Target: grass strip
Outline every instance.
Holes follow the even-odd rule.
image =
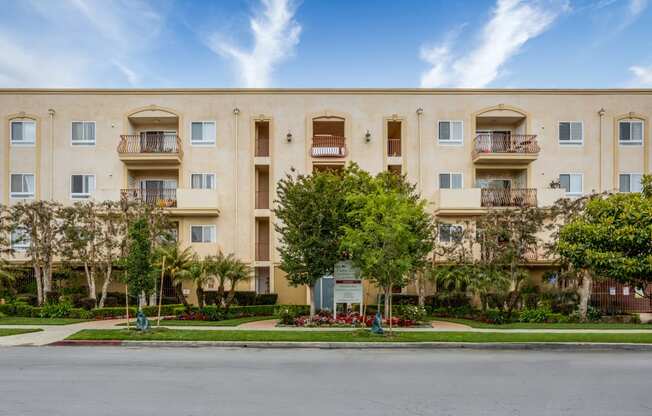
[[[0,319],[0,325],[66,325],[83,322],[88,321],[83,319],[63,318],[49,318],[27,317],[5,317]]]
[[[393,336],[383,335],[375,335],[367,330],[357,330],[348,332],[340,331],[241,331],[195,330],[158,328],[145,332],[123,329],[103,330],[83,330],[70,336],[67,340],[128,340],[177,341],[239,341],[294,342],[469,342],[480,343],[499,342],[503,343],[518,342],[560,342],[599,343],[652,343],[652,333],[635,333],[625,334],[603,333],[499,333],[485,332],[481,333],[465,332],[394,332]]]
[[[594,329],[598,330],[607,329],[623,329],[621,330],[634,329],[639,330],[643,329],[652,330],[652,324],[611,323],[523,323],[519,322],[502,324],[491,324],[467,319],[457,318],[448,318],[430,317],[429,320],[434,321],[440,321],[456,323],[467,325],[474,328],[512,329]]]
[[[7,336],[23,334],[42,331],[42,329],[34,328],[30,329],[24,328],[0,328],[0,337],[5,336]]]
[[[272,316],[260,317],[246,317],[217,321],[182,320],[161,320],[161,326],[222,326],[231,327],[240,325],[246,323],[267,320],[278,319]],[[156,327],[156,318],[150,318],[150,324],[154,327]],[[130,321],[130,325],[135,325],[135,321]],[[126,326],[126,324],[120,324],[117,326]]]

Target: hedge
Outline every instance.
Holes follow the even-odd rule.
[[[96,308],[89,311],[82,308],[72,308],[66,317],[70,318],[87,319],[103,319],[115,317],[125,317],[125,307],[106,307],[104,308]],[[24,303],[17,302],[0,305],[0,313],[10,316],[27,317],[40,317],[43,310],[41,307],[34,307]],[[161,310],[161,316],[175,315],[184,310],[183,305],[176,304],[174,305],[162,305]],[[157,316],[158,312],[158,306],[147,306],[143,308],[144,314],[149,317]],[[130,316],[135,316],[137,313],[137,307],[130,307],[129,312]]]
[[[247,306],[270,305],[275,305],[278,298],[278,294],[258,294],[253,291],[236,291],[234,294],[234,306],[240,306],[238,307]],[[205,305],[214,305],[218,303],[218,291],[205,291],[204,293]],[[223,295],[227,296],[228,292]]]

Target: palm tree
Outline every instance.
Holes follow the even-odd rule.
[[[233,258],[230,264],[230,270],[227,276],[227,281],[228,279],[230,289],[227,298],[225,307],[227,311],[234,299],[236,290],[236,286],[241,282],[247,282],[251,277],[251,269],[249,265],[238,259]]]
[[[198,305],[201,309],[204,305],[204,287],[208,281],[213,278],[207,273],[207,264],[205,260],[197,259],[191,265],[189,271],[189,278],[194,282],[196,289],[196,294],[198,302]]]
[[[11,283],[13,283],[15,279],[14,275],[11,273],[9,263],[1,259],[0,260],[0,290],[6,289],[10,287]]]
[[[155,259],[153,265],[160,274],[162,267],[164,275],[169,277],[174,285],[177,298],[186,306],[188,306],[188,302],[183,294],[182,283],[191,277],[190,269],[197,257],[190,247],[181,250],[177,244],[172,244],[158,247],[155,253]]]
[[[218,304],[224,307],[228,310],[234,299],[237,284],[251,278],[251,269],[247,264],[236,258],[233,253],[226,255],[220,251],[216,256],[210,256],[206,258],[206,271],[208,276],[216,278],[218,282]],[[225,298],[225,286],[229,284],[229,292]]]

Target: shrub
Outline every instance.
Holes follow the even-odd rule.
[[[84,309],[89,310],[93,309],[96,305],[96,301],[94,298],[90,298],[86,297],[79,300],[79,307]]]
[[[457,308],[470,306],[471,300],[469,296],[466,293],[457,291],[442,291],[425,298],[425,305],[433,309],[444,308]]]
[[[24,294],[19,294],[16,296],[16,300],[22,302],[23,302],[32,306],[36,306],[38,303],[38,299],[37,295],[29,293],[22,293]]]
[[[68,316],[69,318],[80,319],[92,319],[93,315],[91,311],[85,309],[79,308],[72,308],[69,312]]]
[[[255,305],[256,296],[256,292],[252,291],[236,291],[234,294],[234,303],[240,306],[246,306]]]
[[[500,325],[509,322],[510,319],[504,311],[496,309],[488,309],[480,314],[479,319],[481,321],[487,323]]]
[[[103,308],[96,308],[91,310],[90,312],[93,318],[98,319],[120,318],[125,317],[126,313],[125,307],[107,307]],[[137,311],[137,307],[129,307],[129,314],[130,318],[136,316]]]
[[[45,295],[46,303],[56,303],[59,301],[60,295],[58,291],[47,291],[49,292],[45,292]]]
[[[393,314],[398,317],[403,319],[415,322],[419,322],[423,320],[426,315],[426,311],[423,306],[413,305],[396,305],[393,309]]]
[[[257,294],[256,297],[255,301],[255,305],[275,305],[277,301],[278,297],[278,294],[272,293],[268,294]]]
[[[218,292],[216,291],[204,291],[204,300],[206,305],[215,305],[218,303],[219,299]]]
[[[418,295],[400,294],[396,293],[391,295],[392,305],[403,305],[407,304],[414,305],[418,305],[418,301],[419,299]],[[380,299],[380,303],[383,304],[385,303],[384,300],[385,299],[384,294],[381,294]]]
[[[548,307],[553,313],[560,313],[566,315],[570,315],[577,309],[579,302],[579,295],[574,289],[564,289],[552,288],[541,292],[541,304]]]
[[[70,312],[73,307],[72,303],[68,301],[63,301],[58,303],[46,303],[41,309],[39,316],[42,318],[67,318]]]
[[[174,296],[164,296],[163,298],[162,296],[161,303],[164,305],[178,305],[178,298]]]
[[[299,308],[294,305],[284,305],[278,309],[277,314],[279,319],[279,323],[286,325],[294,325],[296,320],[301,314]]]
[[[161,305],[161,316],[169,316],[174,315],[175,308],[184,305],[176,304],[170,304],[166,305]],[[152,306],[144,306],[142,309],[145,316],[149,317],[158,316],[158,305]]]
[[[534,309],[526,309],[521,312],[519,318],[519,322],[532,323],[543,323],[548,321],[551,311],[547,308],[538,308]]]

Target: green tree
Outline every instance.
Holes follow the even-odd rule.
[[[239,284],[250,280],[252,273],[250,266],[238,259],[233,259],[230,265],[230,269],[227,275],[227,279],[229,286],[229,291],[226,299],[225,310],[228,311],[229,307],[234,303],[236,289]]]
[[[129,227],[127,239],[127,255],[124,260],[125,266],[125,279],[131,294],[139,297],[139,309],[145,304],[145,297],[150,294],[154,290],[155,286],[153,271],[151,261],[152,245],[150,239],[150,235],[149,224],[146,218],[137,218]]]
[[[205,265],[206,273],[209,278],[216,278],[218,286],[217,304],[227,310],[234,301],[236,288],[238,284],[251,278],[251,269],[247,264],[237,258],[231,253],[226,255],[220,251],[216,256],[210,256],[205,259]],[[229,290],[228,295],[225,291],[228,284]]]
[[[598,278],[611,278],[623,283],[645,288],[652,280],[652,200],[641,193],[623,193],[606,196],[595,196],[588,201],[584,210],[560,230],[557,245],[557,252],[575,268],[583,273],[583,283],[580,292],[580,314],[585,319],[593,279]]]
[[[287,274],[287,279],[291,286],[307,285],[310,292],[310,316],[315,314],[314,286],[320,278],[333,273],[335,263],[341,259],[340,243],[342,235],[342,227],[346,220],[344,194],[345,181],[341,178],[348,176],[346,171],[340,175],[330,172],[316,172],[310,175],[289,175],[279,181],[277,188],[278,201],[274,213],[278,220],[275,225],[275,229],[279,236],[280,243],[278,249],[281,260],[281,267]]]
[[[169,277],[175,288],[175,292],[178,300],[186,306],[188,306],[188,302],[183,292],[183,281],[191,278],[191,268],[196,261],[196,255],[190,247],[181,250],[177,244],[171,244],[158,247],[155,251],[153,265],[157,276],[163,273],[163,275]]]
[[[9,234],[20,235],[17,239],[29,243],[25,253],[34,272],[37,288],[38,303],[43,304],[47,296],[52,290],[52,273],[54,256],[58,254],[57,237],[59,226],[58,213],[62,204],[49,201],[38,200],[30,202],[22,202],[9,207]]]
[[[410,191],[411,187],[406,185],[403,177],[383,173],[350,190],[345,197],[348,212],[347,221],[342,227],[344,233],[341,243],[341,250],[349,253],[355,266],[359,268],[363,277],[375,285],[383,291],[385,300],[385,315],[391,320],[391,295],[393,287],[403,287],[408,283],[410,275],[422,269],[425,265],[433,244],[434,228],[432,217],[425,209],[425,201],[421,201]]]

